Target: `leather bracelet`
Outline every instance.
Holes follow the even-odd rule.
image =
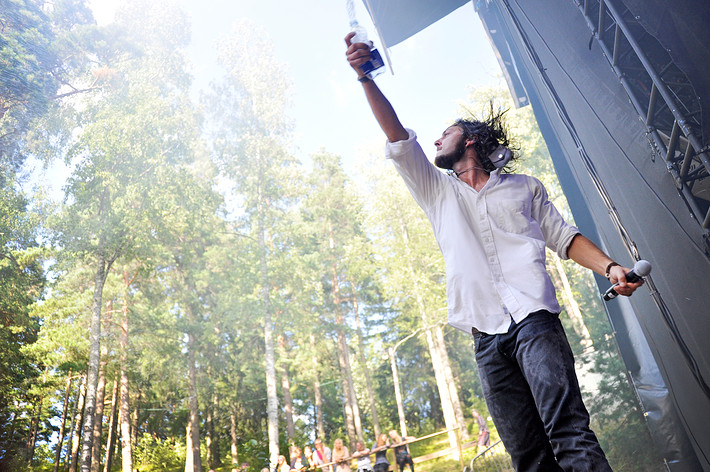
[[[362,83],[369,82],[371,80],[368,76],[364,75],[366,76],[358,77],[357,80]]]
[[[616,262],[612,261],[606,268],[605,273],[605,277],[608,279],[610,276],[610,269],[615,266],[619,266],[621,265]]]

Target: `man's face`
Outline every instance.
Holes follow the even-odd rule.
[[[438,167],[444,169],[452,169],[455,163],[459,161],[464,155],[466,148],[462,129],[457,126],[451,126],[444,131],[442,135],[434,144],[437,150],[434,163]]]

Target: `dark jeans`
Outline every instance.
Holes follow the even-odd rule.
[[[409,465],[411,472],[414,472],[414,467],[413,460],[409,452],[400,451],[402,452],[396,452],[395,456],[398,467],[400,472],[404,472],[405,469],[405,465]]]
[[[589,426],[589,415],[583,404],[574,366],[573,355],[557,314],[541,311],[532,314],[518,324],[512,321],[508,333],[495,335],[474,333],[476,357],[486,402],[501,439],[512,458],[515,469],[520,472],[537,471],[612,471],[596,438]]]
[[[374,466],[374,471],[377,472],[387,472],[389,468],[389,463],[381,463],[377,464],[377,462]]]

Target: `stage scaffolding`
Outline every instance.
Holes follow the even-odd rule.
[[[664,160],[676,187],[693,215],[703,229],[706,255],[710,256],[710,163],[709,146],[703,142],[701,105],[692,85],[660,43],[643,28],[632,13],[622,5],[618,6],[604,0],[574,0],[582,12],[589,27],[647,129],[647,135],[653,149],[653,156]]]

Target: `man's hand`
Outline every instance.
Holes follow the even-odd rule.
[[[363,43],[351,43],[351,39],[355,36],[356,32],[350,32],[345,38],[345,42],[347,46],[346,57],[350,65],[357,73],[359,78],[365,76],[361,69],[361,66],[370,60],[370,45]]]
[[[365,92],[369,104],[376,119],[390,142],[395,142],[408,139],[409,137],[408,131],[403,127],[390,103],[382,93],[373,80],[367,79],[361,68],[362,65],[370,59],[370,45],[363,43],[354,43],[350,42],[355,35],[354,31],[345,36],[345,42],[347,46],[346,56],[350,65],[356,72]]]
[[[631,296],[636,289],[644,283],[642,279],[638,282],[634,283],[630,283],[626,281],[626,275],[631,269],[619,266],[613,266],[609,271],[609,281],[613,284],[617,283],[620,284],[613,289],[620,295],[627,296]]]

